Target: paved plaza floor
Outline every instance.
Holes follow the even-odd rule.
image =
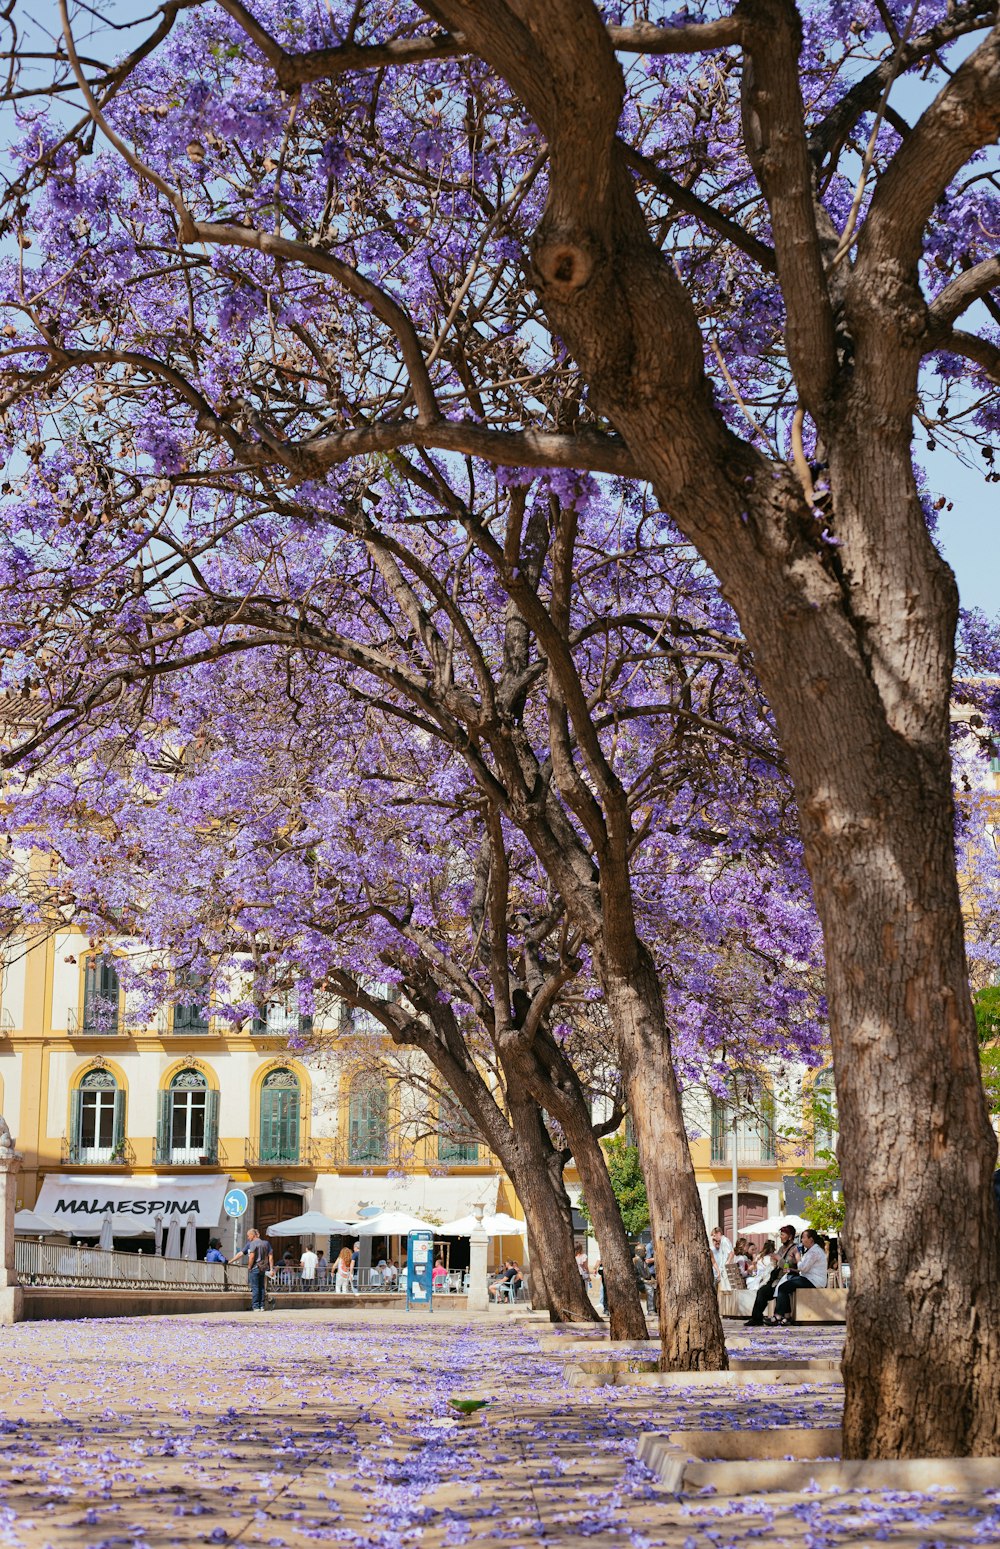
[[[216,1545],[300,1549],[329,1544],[375,1549],[448,1549],[466,1544],[697,1549],[786,1544],[818,1549],[844,1545],[928,1546],[1000,1542],[1000,1499],[943,1492],[674,1498],[633,1457],[642,1429],[837,1423],[839,1388],[649,1389],[568,1387],[564,1360],[540,1326],[513,1319],[359,1311],[312,1312],[30,1324],[0,1330],[0,1549],[159,1549],[163,1546]],[[839,1330],[760,1330],[749,1354],[837,1353]],[[495,1401],[482,1418],[454,1422],[446,1399],[482,1395]]]

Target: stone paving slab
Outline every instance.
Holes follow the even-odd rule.
[[[316,1549],[317,1543],[371,1549],[455,1549],[466,1544],[536,1549],[739,1549],[889,1544],[903,1548],[1000,1540],[1000,1496],[969,1488],[948,1492],[857,1492],[821,1497],[806,1491],[739,1497],[677,1498],[635,1455],[642,1431],[765,1431],[779,1425],[832,1426],[839,1422],[839,1392],[831,1387],[784,1388],[569,1389],[561,1362],[546,1360],[533,1330],[493,1316],[474,1321],[464,1316],[300,1313],[27,1325],[0,1332],[0,1546],[4,1549],[161,1549],[222,1544],[235,1549]],[[454,1420],[446,1399],[483,1394],[495,1402],[472,1421]],[[782,1332],[761,1357],[786,1350],[788,1330]]]

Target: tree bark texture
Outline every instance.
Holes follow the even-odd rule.
[[[532,1099],[508,1098],[512,1126],[517,1144],[517,1155],[502,1159],[523,1207],[528,1224],[531,1251],[543,1264],[546,1309],[552,1323],[601,1321],[590,1300],[576,1264],[571,1205],[562,1179],[563,1163],[552,1144],[538,1105]]]
[[[728,1359],[703,1216],[673,1064],[659,983],[651,961],[645,953],[627,978],[608,972],[602,973],[603,986],[614,1024],[619,1030],[624,1078],[649,1201],[659,1298],[660,1363],[663,1370],[726,1370]]]
[[[577,1168],[600,1249],[611,1339],[634,1341],[648,1338],[644,1307],[641,1303],[630,1249],[619,1207],[612,1187],[604,1152],[596,1135],[589,1106],[576,1074],[551,1037],[540,1032],[527,1048],[516,1031],[505,1040],[501,1056],[513,1082],[524,1087],[561,1127]]]

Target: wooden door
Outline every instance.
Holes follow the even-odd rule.
[[[297,1263],[301,1253],[300,1238],[280,1235],[271,1237],[270,1233],[275,1224],[303,1214],[302,1196],[276,1192],[254,1196],[254,1224],[261,1235],[270,1241],[274,1252],[275,1266],[279,1265],[286,1251],[290,1251]]]
[[[756,1193],[740,1192],[738,1196],[738,1221],[737,1236],[743,1233],[756,1222],[768,1219],[768,1201],[765,1195]],[[724,1234],[731,1243],[735,1241],[732,1229],[732,1197],[730,1192],[719,1198],[719,1222]]]

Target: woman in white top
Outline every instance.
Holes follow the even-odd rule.
[[[776,1323],[790,1323],[791,1295],[797,1289],[825,1288],[827,1283],[827,1263],[825,1250],[816,1233],[806,1228],[802,1234],[803,1252],[799,1259],[795,1272],[787,1276],[778,1287],[775,1300]]]
[[[747,1288],[755,1291],[769,1282],[771,1273],[776,1265],[775,1248],[773,1240],[768,1239],[764,1243],[760,1253],[754,1263],[753,1272],[747,1279]]]

